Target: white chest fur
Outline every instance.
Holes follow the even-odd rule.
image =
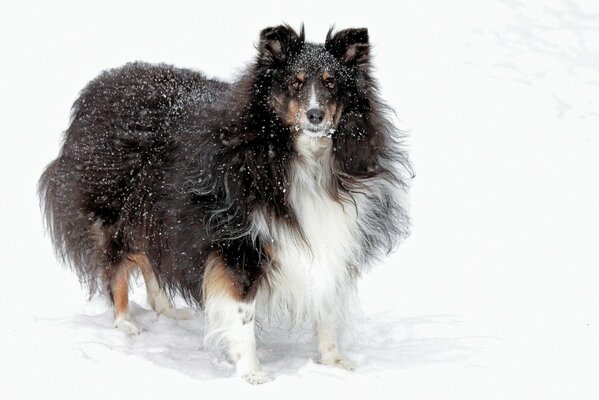
[[[292,168],[289,199],[295,213],[301,232],[301,237],[297,231],[282,224],[267,224],[264,218],[256,218],[255,222],[259,232],[272,240],[276,255],[277,268],[273,268],[268,277],[269,285],[259,295],[259,300],[266,303],[269,309],[277,314],[282,310],[291,312],[291,317],[300,318],[308,316],[317,318],[346,302],[353,286],[352,260],[357,254],[359,246],[358,211],[360,206],[351,202],[342,202],[332,199],[327,189],[330,181],[330,138],[316,138],[300,135],[296,143],[299,156]]]

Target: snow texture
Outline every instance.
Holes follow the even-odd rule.
[[[599,395],[599,184],[599,4],[591,0],[530,2],[504,1],[312,2],[248,2],[231,5],[220,2],[123,3],[3,2],[0,6],[0,141],[2,254],[0,398],[176,398],[182,395],[208,399],[240,396],[253,398],[596,399]],[[87,300],[75,277],[54,259],[48,237],[44,237],[34,186],[44,166],[58,154],[60,132],[68,126],[68,109],[80,89],[101,70],[138,59],[201,69],[210,75],[228,79],[253,56],[259,30],[283,21],[297,27],[304,20],[308,39],[322,42],[330,25],[369,28],[383,98],[396,109],[401,128],[410,132],[409,146],[417,173],[411,197],[414,234],[362,280],[358,291],[363,309],[344,337],[346,353],[358,366],[356,373],[316,364],[316,343],[308,326],[284,332],[262,323],[258,333],[258,350],[264,367],[276,380],[256,388],[233,376],[233,366],[217,354],[202,348],[203,317],[199,312],[189,321],[176,321],[149,311],[141,279],[133,295],[132,313],[145,330],[133,338],[112,327],[112,314],[102,299]]]

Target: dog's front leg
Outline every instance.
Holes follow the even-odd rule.
[[[204,276],[203,287],[206,322],[205,341],[215,343],[226,349],[229,357],[235,364],[237,374],[250,383],[259,384],[272,380],[269,374],[262,371],[256,354],[255,325],[255,299],[247,294],[236,273],[227,263],[226,259],[218,253],[214,253],[208,259]]]
[[[318,311],[316,319],[316,329],[318,344],[318,348],[320,355],[320,363],[326,365],[332,365],[352,371],[354,371],[356,367],[354,363],[342,355],[339,347],[338,332],[341,319],[341,304],[326,304]]]
[[[205,305],[206,313],[206,339],[218,338],[226,349],[230,358],[235,364],[237,375],[254,385],[264,383],[272,379],[268,374],[262,371],[256,354],[255,325],[254,319],[255,307],[254,301],[248,303],[225,297],[213,297],[208,299]]]

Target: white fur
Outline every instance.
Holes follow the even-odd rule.
[[[256,307],[268,310],[270,319],[289,318],[295,322],[308,320],[315,323],[321,363],[352,370],[356,367],[340,353],[338,339],[338,329],[343,320],[355,293],[355,280],[364,260],[361,243],[364,239],[363,232],[368,231],[371,235],[378,231],[377,221],[369,220],[376,198],[389,191],[383,185],[389,185],[388,181],[375,179],[368,182],[362,182],[365,188],[362,193],[352,193],[351,198],[333,199],[327,190],[332,178],[331,162],[332,152],[332,139],[327,137],[314,137],[305,132],[300,132],[296,138],[295,147],[297,154],[292,164],[289,200],[301,232],[283,222],[273,219],[263,209],[253,213],[251,233],[255,239],[259,237],[264,242],[273,244],[275,263],[266,276],[267,282],[260,286],[255,300],[251,304],[238,302],[226,295],[217,293],[206,299],[206,338],[225,342],[230,356],[236,363],[237,373],[252,383],[261,383],[271,379],[262,371],[255,352],[254,321],[243,323],[244,314],[254,316]]]
[[[265,240],[272,240],[275,249],[278,267],[271,269],[267,277],[269,285],[263,285],[258,294],[258,302],[270,311],[270,316],[291,316],[293,321],[308,319],[317,322],[332,318],[337,322],[341,319],[347,303],[353,295],[355,272],[352,265],[359,248],[358,212],[356,206],[349,201],[342,204],[332,199],[326,190],[331,176],[331,142],[329,138],[314,138],[300,133],[295,146],[300,156],[293,163],[289,198],[301,229],[301,236],[290,227],[272,221],[263,213],[256,213],[253,220],[255,233]],[[328,330],[336,330],[336,322],[333,327]]]
[[[145,273],[144,276],[146,287],[148,302],[152,308],[157,314],[161,314],[176,320],[181,320],[190,319],[193,315],[193,310],[185,308],[179,309],[175,308],[172,302],[164,290],[159,285],[153,273]]]
[[[320,105],[317,98],[316,91],[314,84],[312,84],[310,90],[310,97],[309,101],[308,110],[310,110],[316,108],[320,108]]]
[[[355,370],[355,365],[341,354],[338,341],[338,331],[340,314],[339,310],[334,308],[321,310],[321,316],[316,322],[316,327],[318,343],[318,348],[320,355],[319,363],[326,365],[334,365],[349,370]],[[341,304],[336,305],[340,306]]]
[[[328,136],[330,136],[330,133],[324,130],[315,131],[307,130],[302,134],[314,138],[320,138]]]
[[[128,312],[116,316],[114,322],[114,327],[119,329],[123,331],[129,335],[137,335],[142,332],[142,328],[136,323]]]
[[[362,206],[358,197],[354,204],[349,200],[341,202],[332,199],[327,190],[331,177],[331,138],[315,138],[301,133],[296,140],[297,157],[292,167],[289,199],[301,229],[301,234],[284,224],[270,221],[264,213],[254,214],[254,231],[265,240],[272,240],[277,267],[271,268],[267,277],[269,285],[263,285],[258,292],[258,302],[268,310],[270,317],[291,317],[292,321],[312,320],[317,330],[321,362],[353,370],[353,364],[340,354],[338,340],[338,329],[354,293],[356,272],[354,263],[360,250],[359,211]]]
[[[254,385],[264,383],[272,379],[268,374],[262,371],[256,353],[256,347],[254,327],[255,303],[240,302],[232,298],[227,293],[213,293],[205,299],[205,310],[206,324],[205,341],[216,345],[225,347],[230,358],[235,363],[237,375]]]

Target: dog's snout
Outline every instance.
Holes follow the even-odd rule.
[[[315,108],[307,111],[307,115],[308,119],[311,123],[316,125],[320,124],[323,120],[324,116],[324,111],[320,109]]]

